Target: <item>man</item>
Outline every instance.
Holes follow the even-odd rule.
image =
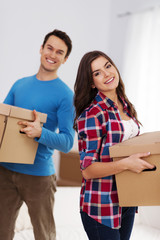
[[[15,82],[7,96],[4,103],[32,110],[35,118],[34,122],[21,121],[17,123],[21,125],[21,131],[25,133],[29,138],[34,138],[39,144],[34,164],[24,164],[0,163],[0,240],[12,240],[14,235],[14,230],[15,222],[19,209],[24,201],[27,205],[33,227],[35,240],[56,240],[56,234],[53,214],[54,194],[56,190],[55,175],[55,171],[52,157],[54,148],[67,153],[72,147],[74,138],[73,121],[73,93],[65,83],[58,77],[57,72],[60,66],[65,63],[72,49],[72,42],[65,32],[55,30],[46,35],[43,44],[40,49],[41,58],[41,62],[39,70],[37,74],[30,77],[26,77]],[[41,127],[37,111],[47,113],[47,122]],[[56,131],[57,127],[59,130],[58,134]]]

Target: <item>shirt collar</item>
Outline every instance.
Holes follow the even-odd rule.
[[[105,109],[107,105],[107,109],[108,108],[113,107],[117,107],[115,103],[110,99],[103,94],[102,92],[98,92],[95,98],[96,101],[100,104],[103,109]],[[124,99],[124,98],[119,96],[119,100],[122,102],[124,110],[126,110],[128,108],[128,104],[127,103]]]

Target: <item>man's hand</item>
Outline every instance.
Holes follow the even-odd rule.
[[[40,138],[42,130],[42,128],[40,124],[40,119],[36,111],[34,109],[33,112],[35,120],[33,122],[25,121],[19,121],[18,124],[21,125],[26,126],[24,127],[19,131],[26,133],[27,136],[31,138],[35,138],[36,137]]]

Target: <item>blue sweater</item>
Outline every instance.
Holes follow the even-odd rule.
[[[15,82],[4,101],[4,103],[20,107],[45,113],[47,114],[47,122],[43,125],[41,137],[39,139],[35,138],[35,140],[39,143],[35,161],[33,165],[27,164],[5,163],[0,163],[1,165],[10,170],[17,172],[31,175],[42,176],[48,176],[54,174],[55,170],[53,161],[52,157],[54,149],[64,152],[68,152],[72,148],[73,144],[74,137],[73,122],[74,111],[73,104],[73,93],[70,89],[62,80],[58,78],[53,80],[47,81],[41,81],[36,78],[36,75],[24,78],[19,80]],[[57,134],[57,128],[59,129]]]

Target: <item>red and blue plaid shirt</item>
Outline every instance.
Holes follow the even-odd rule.
[[[80,116],[77,121],[78,131],[78,139],[80,158],[80,162],[81,170],[85,169],[90,165],[95,162],[111,162],[112,160],[109,155],[109,147],[113,145],[122,141],[124,134],[124,129],[120,115],[119,111],[113,101],[107,98],[106,96],[99,92],[92,103]],[[112,228],[120,228],[121,224],[121,207],[119,207],[115,176],[111,175],[106,177],[87,180],[83,178],[80,198],[80,209],[85,212],[91,217],[100,223]],[[128,116],[130,116],[127,104],[122,98],[121,100],[124,106],[124,110]],[[137,124],[138,125],[137,121],[133,119]]]

